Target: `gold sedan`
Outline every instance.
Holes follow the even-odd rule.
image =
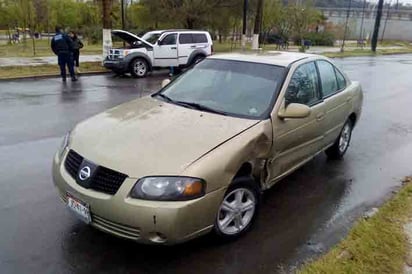
[[[328,59],[320,56],[296,53],[274,53],[270,54],[230,54],[208,57],[152,95],[123,104],[80,123],[66,136],[53,161],[53,179],[61,198],[70,210],[83,221],[99,229],[114,235],[144,243],[171,244],[182,242],[212,231],[222,238],[236,238],[249,230],[256,216],[261,193],[324,150],[330,158],[342,158],[349,146],[352,131],[361,114],[362,92],[359,83],[353,82]]]

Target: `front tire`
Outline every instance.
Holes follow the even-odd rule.
[[[348,119],[344,125],[340,133],[340,134],[333,145],[325,151],[325,152],[329,159],[342,159],[347,150],[349,146],[352,134],[353,125],[352,121]]]
[[[250,229],[257,215],[259,203],[259,190],[253,179],[249,177],[242,177],[240,178],[236,178],[229,187],[224,196],[224,198],[219,207],[216,218],[214,228],[215,234],[220,238],[224,240],[230,240],[238,238]]]
[[[133,77],[138,78],[142,78],[146,77],[147,73],[148,73],[149,69],[147,61],[142,58],[137,58],[133,60],[130,65],[130,72]]]

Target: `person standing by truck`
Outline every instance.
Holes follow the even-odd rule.
[[[66,66],[68,67],[72,82],[73,81],[77,81],[74,71],[73,56],[73,42],[69,36],[62,32],[62,28],[58,26],[55,27],[56,33],[53,37],[51,41],[51,48],[53,52],[57,55],[58,59],[58,63],[60,68],[60,72],[63,82],[66,82]]]
[[[79,68],[79,64],[80,48],[81,50],[84,46],[82,42],[78,37],[76,32],[72,31],[70,31],[69,35],[73,42],[73,53],[74,65],[76,68],[76,73],[79,74],[80,72]]]

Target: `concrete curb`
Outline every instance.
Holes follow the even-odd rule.
[[[50,74],[52,75],[48,75],[28,76],[18,77],[4,78],[0,78],[0,82],[8,81],[25,80],[37,80],[55,78],[60,78],[60,75],[56,74]],[[110,71],[98,71],[92,72],[94,71],[90,72],[80,73],[79,77],[81,78],[83,76],[90,76],[108,74],[113,73]]]

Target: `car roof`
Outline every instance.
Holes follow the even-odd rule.
[[[167,30],[163,30],[163,32],[206,32],[208,31],[202,30],[186,29],[165,29]]]
[[[281,66],[286,67],[293,63],[303,59],[312,58],[327,59],[322,56],[311,54],[292,52],[270,51],[271,52],[255,53],[238,53],[216,54],[207,58],[210,59],[218,59],[249,62],[267,64]]]
[[[175,32],[200,32],[207,33],[207,31],[201,30],[185,29],[166,29],[164,30],[154,30],[146,32],[148,33],[158,33]]]

